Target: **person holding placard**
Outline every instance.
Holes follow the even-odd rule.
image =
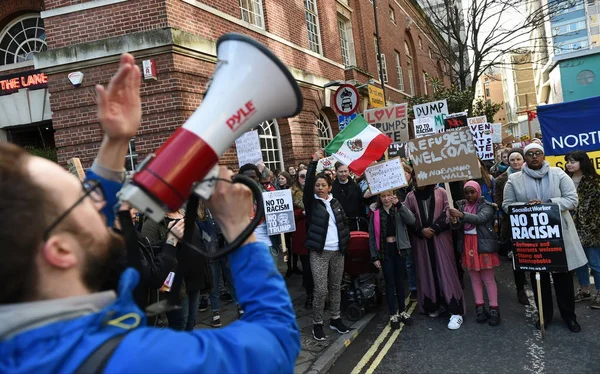
[[[347,217],[354,218],[366,218],[366,210],[363,199],[363,194],[360,187],[350,176],[350,172],[348,166],[343,164],[340,162],[335,162],[335,169],[336,177],[333,181],[332,186],[332,191],[333,197],[337,199],[343,208]],[[368,228],[364,227],[362,228],[365,230]]]
[[[411,244],[407,230],[407,226],[415,223],[415,215],[399,201],[394,191],[385,191],[380,194],[377,203],[377,208],[371,216],[369,223],[369,244],[372,260],[377,269],[382,269],[385,281],[387,302],[390,314],[390,324],[393,329],[399,329],[401,322],[407,325],[412,325],[412,320],[405,310],[404,281],[404,274],[406,266],[405,259],[410,256]],[[399,304],[396,309],[396,300]]]
[[[514,205],[552,203],[557,204],[561,211],[564,247],[568,266],[568,272],[554,272],[552,275],[558,307],[562,318],[572,332],[580,332],[581,328],[577,321],[575,311],[573,275],[572,271],[586,264],[587,260],[579,238],[570,212],[576,208],[578,203],[577,193],[573,181],[561,168],[551,167],[545,159],[544,149],[540,144],[530,143],[524,150],[526,164],[522,167],[521,172],[510,175],[504,190],[503,210],[508,211],[509,206]],[[541,277],[541,288],[545,327],[551,323],[553,315],[553,307],[550,277],[549,272],[542,272]],[[535,272],[531,272],[531,281],[535,296],[536,304],[538,303],[536,278],[535,280]],[[541,325],[538,320],[536,327],[541,330]]]
[[[447,328],[454,330],[459,329],[462,324],[465,311],[464,296],[457,269],[448,214],[449,207],[447,193],[442,189],[434,185],[422,186],[417,185],[416,190],[408,194],[405,203],[415,216],[417,221],[413,227],[414,235],[411,235],[411,243],[416,263],[417,275],[417,289],[419,312],[428,313],[430,317],[434,318],[439,316],[441,312],[448,311],[451,315]]]
[[[600,176],[596,171],[588,155],[582,151],[573,151],[565,156],[567,170],[576,185],[579,202],[578,206],[573,215],[574,222],[590,266],[584,265],[576,270],[579,283],[581,288],[575,296],[575,302],[592,300],[590,307],[594,309],[600,309]],[[589,268],[592,268],[596,292],[593,297],[590,291],[590,283]]]
[[[315,176],[318,159],[323,158],[323,152],[319,150],[314,154],[313,159],[308,168],[303,201],[306,213],[307,223],[307,231],[306,246],[310,252],[310,263],[315,287],[313,307],[314,311],[313,339],[321,341],[326,339],[323,329],[323,311],[328,287],[331,304],[330,309],[331,316],[330,325],[331,329],[343,334],[350,332],[340,318],[341,286],[344,268],[344,256],[348,250],[350,239],[350,232],[346,215],[339,201],[331,195],[332,187],[332,181],[324,172]]]
[[[493,228],[496,209],[481,196],[481,188],[476,181],[465,182],[464,190],[466,199],[456,202],[458,209],[450,208],[451,224],[452,228],[458,232],[458,247],[462,254],[462,263],[469,272],[476,304],[476,322],[481,323],[487,322],[491,326],[498,326],[501,320],[498,305],[498,292],[494,274],[494,268],[500,265],[497,237]],[[483,295],[483,284],[485,286],[489,301],[490,311],[486,310]]]
[[[496,178],[496,190],[494,196],[494,202],[501,208],[504,198],[504,189],[510,175],[520,171],[524,163],[523,150],[519,148],[516,148],[511,150],[508,155],[509,167],[506,171]],[[500,242],[501,248],[504,247],[507,254],[512,251],[510,228],[510,224],[508,212],[501,210],[500,237]],[[526,294],[525,289],[526,279],[525,272],[518,270],[513,270],[514,279],[517,292],[517,298],[520,304],[527,306],[530,305],[529,300]]]

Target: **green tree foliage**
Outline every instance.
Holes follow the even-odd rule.
[[[26,146],[25,149],[31,154],[40,157],[45,158],[52,161],[57,162],[57,153],[55,148],[39,148],[30,146]]]

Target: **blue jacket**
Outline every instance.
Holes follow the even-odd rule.
[[[147,327],[145,317],[133,300],[132,292],[139,279],[137,271],[128,268],[122,275],[117,299],[111,291],[78,297],[0,306],[0,373],[66,373],[75,371],[87,357],[109,338],[127,332],[105,367],[105,373],[148,372],[181,373],[210,373],[277,372],[292,373],[300,348],[300,335],[291,301],[283,279],[275,267],[267,246],[259,242],[245,245],[230,255],[229,259],[239,302],[245,311],[243,318],[222,329],[183,332]],[[88,177],[100,180],[103,184],[107,198],[107,217],[114,219],[112,208],[116,203],[116,196],[110,193],[113,183],[93,174]]]

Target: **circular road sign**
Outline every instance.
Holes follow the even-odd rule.
[[[345,84],[340,86],[335,93],[335,97],[334,104],[335,108],[340,114],[345,115],[349,115],[357,111],[359,104],[359,96],[358,91],[353,85],[349,84]]]

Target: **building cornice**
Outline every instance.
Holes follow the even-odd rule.
[[[44,11],[41,12],[41,18],[45,19],[53,17],[87,10],[128,1],[129,0],[98,0],[94,1],[90,1],[78,4],[62,7]]]

